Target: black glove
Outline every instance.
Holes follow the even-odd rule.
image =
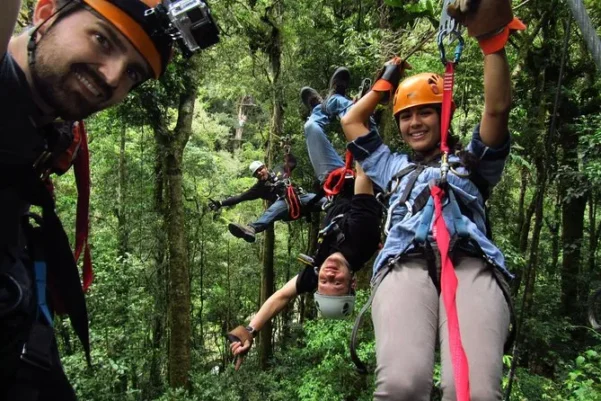
[[[384,92],[381,101],[382,104],[387,104],[394,94],[395,93],[401,79],[404,75],[405,69],[411,69],[411,66],[405,61],[395,56],[394,58],[385,63],[385,65],[381,68],[376,76],[375,83],[372,88],[373,91]]]
[[[212,199],[209,198],[208,207],[214,212],[219,210],[222,206],[222,205],[220,201],[216,201]]]

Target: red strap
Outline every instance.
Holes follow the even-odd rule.
[[[353,157],[351,152],[347,149],[345,156],[345,166],[332,171],[327,177],[323,185],[324,193],[325,191],[326,196],[334,196],[339,194],[342,189],[344,185],[345,177],[348,175],[352,175],[354,178],[354,172],[352,169]]]
[[[455,64],[451,62],[446,62],[443,86],[443,97],[441,115],[441,137],[440,148],[443,153],[449,153],[448,140],[448,136],[451,118],[451,112],[453,96],[454,76],[454,68]]]
[[[441,257],[441,291],[444,305],[447,316],[448,335],[451,360],[455,382],[456,396],[457,401],[470,401],[469,378],[469,368],[466,354],[462,344],[461,336],[456,303],[456,295],[458,282],[453,264],[449,256],[450,236],[443,216],[442,205],[445,194],[444,190],[438,186],[432,186],[431,191],[434,200],[435,210],[434,233]],[[448,154],[450,150],[448,146],[448,137],[451,118],[454,80],[454,71],[455,63],[447,62],[445,66],[445,72],[443,84],[443,98],[441,116],[441,136],[440,149],[443,154]]]
[[[444,305],[447,316],[448,336],[452,366],[455,381],[456,395],[458,401],[470,401],[469,380],[469,369],[466,355],[462,343],[456,303],[456,294],[458,282],[453,264],[449,256],[450,236],[445,223],[442,211],[442,203],[444,196],[444,190],[437,186],[433,186],[431,192],[434,199],[435,209],[434,232],[436,242],[438,246],[441,257],[441,291]]]
[[[301,207],[299,198],[292,185],[288,185],[287,189],[286,198],[288,205],[289,211],[289,215],[292,220],[295,220],[299,218],[301,213]]]
[[[76,220],[75,253],[74,251],[76,261],[78,261],[82,251],[84,252],[83,267],[83,290],[87,291],[93,280],[93,273],[90,250],[88,241],[89,229],[90,182],[89,153],[87,139],[87,135],[83,121],[78,121],[74,127],[81,139],[81,144],[77,156],[73,162],[76,184],[78,192]]]

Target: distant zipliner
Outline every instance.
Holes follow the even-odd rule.
[[[316,306],[322,317],[336,319],[349,317],[354,310],[356,281],[353,276],[377,250],[380,239],[381,208],[374,194],[373,184],[358,165],[355,178],[350,164],[352,159],[348,157],[344,162],[336,152],[326,134],[325,129],[331,120],[344,114],[352,102],[344,97],[350,80],[350,72],[345,68],[339,68],[330,79],[331,93],[344,98],[347,102],[340,102],[327,108],[322,105],[322,99],[314,89],[306,87],[301,90],[301,99],[311,113],[304,127],[307,149],[317,178],[325,186],[324,191],[330,196],[315,256],[300,255],[299,260],[306,265],[299,273],[271,296],[261,307],[248,326],[239,326],[228,333],[231,350],[236,359],[235,365],[236,371],[251,348],[254,338],[264,325],[275,316],[299,294],[315,292],[314,297]]]

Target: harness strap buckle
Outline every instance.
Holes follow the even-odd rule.
[[[49,372],[53,365],[52,361],[51,348],[54,335],[51,327],[35,322],[32,326],[28,340],[23,346],[20,358],[23,362],[43,370]]]

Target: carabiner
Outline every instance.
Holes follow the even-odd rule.
[[[444,43],[445,38],[449,37],[449,43],[453,43],[456,39],[458,43],[455,48],[454,55],[454,59],[452,62],[456,64],[460,61],[465,42],[461,34],[459,23],[447,13],[447,8],[453,0],[445,0],[443,4],[443,8],[440,23],[439,31],[437,37],[437,42],[440,54],[441,61],[445,66],[449,61],[446,56],[446,52]]]
[[[446,182],[447,180],[448,173],[450,169],[450,167],[448,159],[448,152],[443,152],[441,159],[441,168],[440,166],[441,172],[441,182]]]

